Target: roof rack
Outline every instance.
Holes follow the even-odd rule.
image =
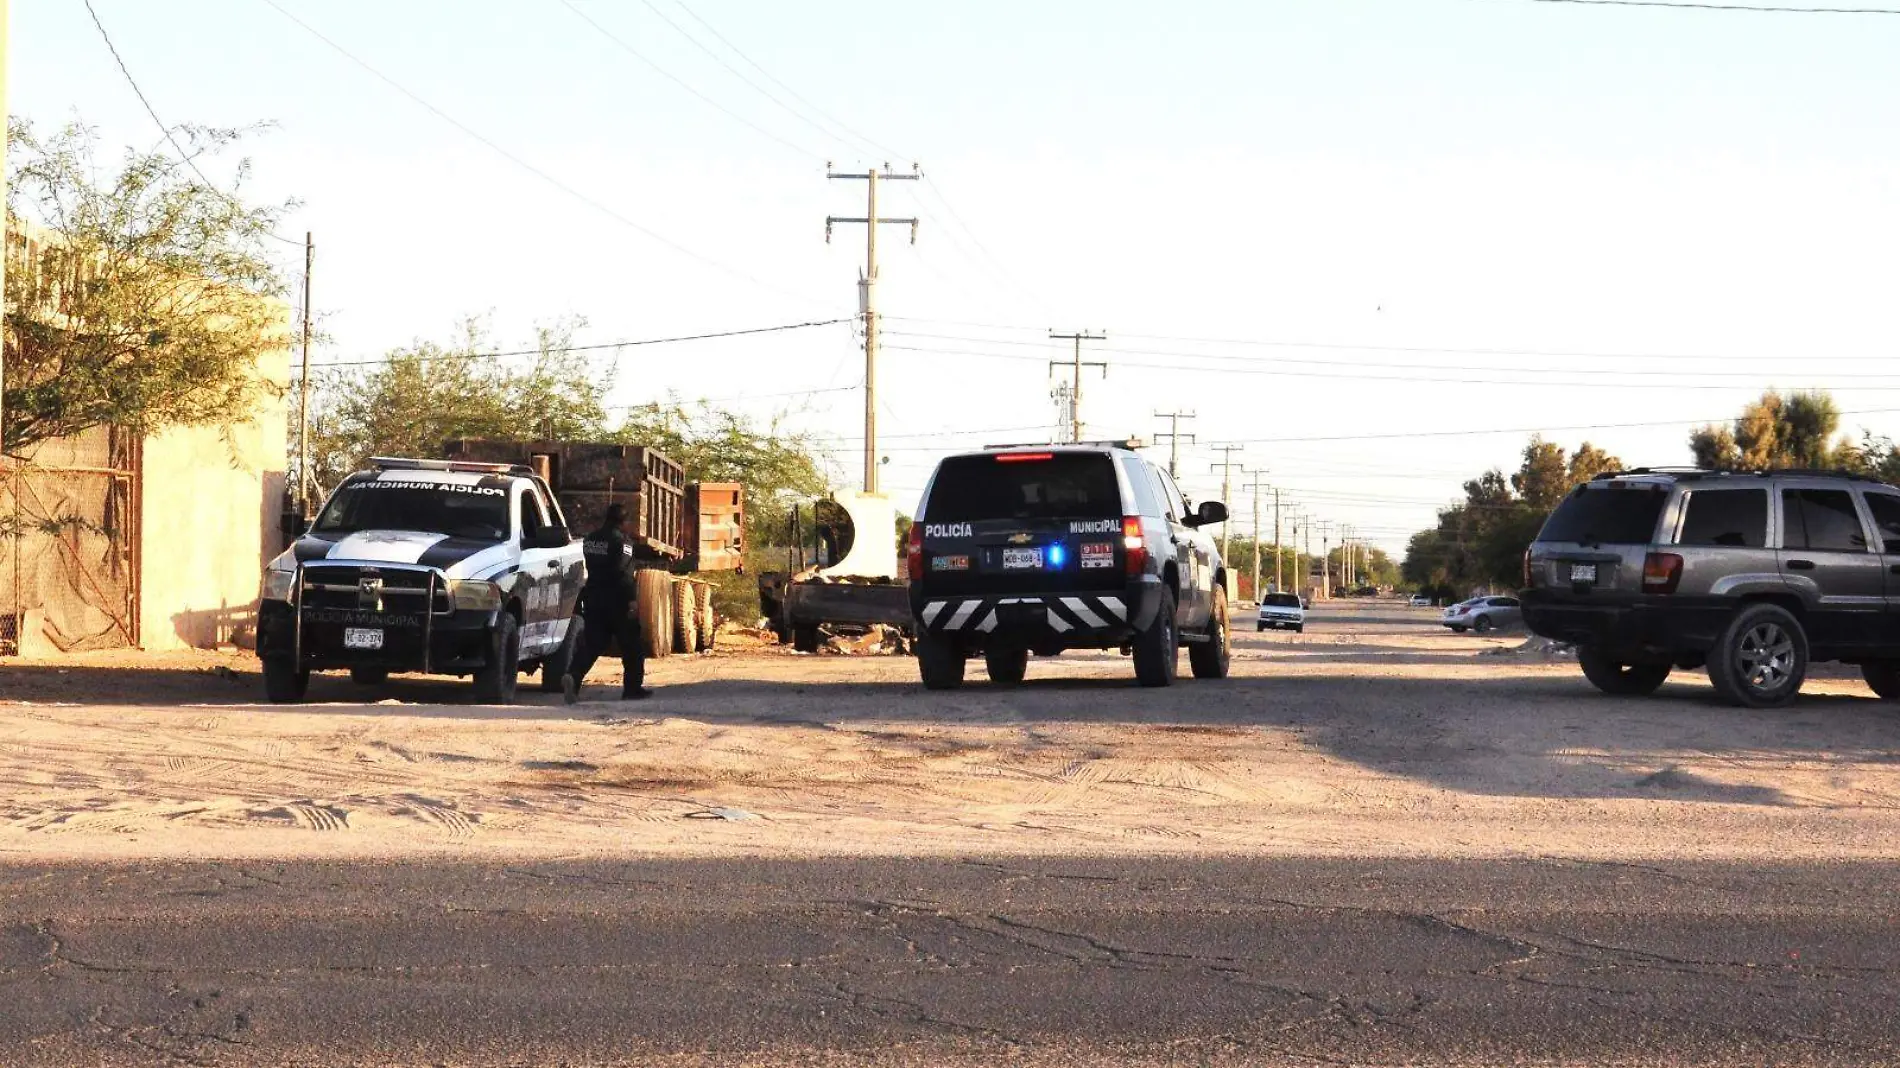
[[[1594,477],[1592,481],[1634,475],[1667,475],[1690,480],[1712,477],[1749,477],[1764,478],[1776,476],[1830,477],[1861,481],[1882,482],[1879,477],[1843,469],[1813,468],[1752,469],[1708,469],[1690,466],[1660,466],[1656,467],[1642,467],[1600,474]]]
[[[1083,447],[1113,448],[1130,450],[1131,451],[1145,447],[1147,443],[1141,438],[1132,436],[1120,439],[1053,442],[1026,442],[986,444],[983,448],[987,450],[993,449]]]
[[[378,470],[423,470],[449,472],[521,475],[533,475],[533,470],[525,464],[496,463],[391,457],[371,457],[371,465]]]

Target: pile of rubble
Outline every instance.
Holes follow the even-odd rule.
[[[1479,655],[1520,658],[1539,658],[1547,660],[1569,659],[1575,656],[1575,649],[1573,645],[1542,637],[1533,636],[1521,644],[1516,646],[1494,648],[1486,650]]]

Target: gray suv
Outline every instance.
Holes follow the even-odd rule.
[[[1647,694],[1659,687],[1673,668],[1706,668],[1717,693],[1732,703],[1754,707],[1780,706],[1797,696],[1810,660],[1857,663],[1871,688],[1884,699],[1900,699],[1900,487],[1836,472],[1794,471],[1742,473],[1640,468],[1598,478],[1572,491],[1553,513],[1526,554],[1522,613],[1529,631],[1576,645],[1583,673],[1601,690],[1615,694]]]

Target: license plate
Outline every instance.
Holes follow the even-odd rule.
[[[931,557],[931,565],[933,570],[942,571],[961,571],[968,570],[970,565],[969,557],[965,555],[950,555]]]
[[[1043,565],[1043,554],[1041,548],[1013,549],[1005,548],[1002,559],[1004,570],[1028,569],[1040,569]]]
[[[344,628],[344,645],[345,649],[378,650],[383,647],[384,630],[376,628]]]
[[[1570,581],[1574,583],[1593,583],[1597,581],[1598,571],[1597,564],[1572,564],[1570,570]]]

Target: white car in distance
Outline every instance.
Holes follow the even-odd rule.
[[[1259,605],[1256,632],[1271,629],[1289,629],[1303,634],[1305,612],[1300,596],[1290,593],[1269,593],[1264,596]]]

